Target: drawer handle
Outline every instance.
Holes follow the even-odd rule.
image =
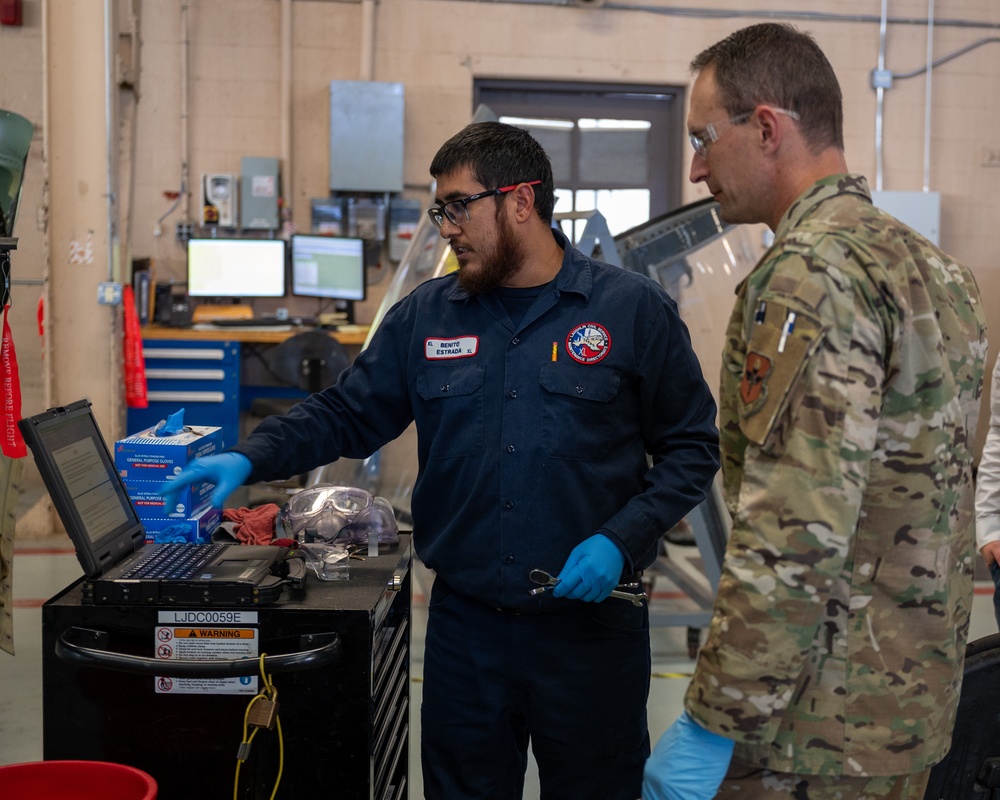
[[[201,402],[208,403],[221,403],[225,402],[226,397],[223,392],[169,391],[149,391],[146,398],[150,401],[185,403]]]
[[[226,374],[224,370],[212,369],[176,369],[146,368],[146,379],[178,380],[189,380],[220,381],[225,380]]]
[[[54,652],[61,659],[71,663],[137,674],[173,677],[223,678],[258,674],[260,667],[259,659],[207,660],[183,660],[161,659],[131,655],[107,650],[108,633],[100,630],[76,627],[71,627],[61,633],[55,645]],[[328,640],[325,645],[284,655],[264,656],[264,668],[266,672],[291,672],[335,664],[342,656],[342,646],[338,633],[328,633],[311,637]]]
[[[143,347],[143,355],[145,359],[205,360],[218,361],[224,360],[226,356],[225,350],[218,348],[199,348],[195,349],[173,348],[163,348]]]

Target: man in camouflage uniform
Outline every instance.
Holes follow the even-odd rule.
[[[994,365],[990,398],[991,411],[989,425],[978,467],[976,487],[976,523],[977,545],[990,571],[994,584],[993,604],[996,621],[1000,628],[1000,494],[1000,356]]]
[[[830,64],[810,37],[782,24],[761,24],[738,31],[696,57],[688,126],[695,151],[690,178],[707,184],[728,223],[765,222],[775,233],[774,244],[739,288],[724,350],[720,400],[720,430],[725,494],[733,523],[710,629],[685,700],[685,713],[663,737],[647,763],[643,798],[825,799],[832,798],[922,798],[930,767],[947,753],[958,700],[971,601],[974,560],[972,454],[986,352],[985,323],[981,299],[971,272],[914,231],[872,206],[865,178],[847,173],[843,150],[841,93]]]

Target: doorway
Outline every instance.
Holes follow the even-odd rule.
[[[490,79],[477,79],[474,84],[474,108],[484,103],[503,121],[526,129],[542,144],[552,161],[556,198],[555,213],[601,211],[613,236],[680,206],[684,135],[684,88],[669,86]],[[573,242],[578,241],[586,219],[566,219],[560,223]]]

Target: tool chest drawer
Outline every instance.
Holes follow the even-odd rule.
[[[184,423],[190,425],[222,427],[223,433],[223,446],[227,448],[235,444],[239,435],[240,343],[224,341],[185,341],[148,339],[143,341],[143,352],[146,372],[148,405],[146,409],[128,409],[127,432],[131,434],[152,426],[181,408],[185,408]]]
[[[372,734],[374,758],[374,780],[372,797],[386,800],[405,795],[406,763],[408,759],[409,694],[409,617],[404,608],[405,603],[400,603],[375,633],[373,648]]]

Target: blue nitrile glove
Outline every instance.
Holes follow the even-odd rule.
[[[176,412],[160,422],[154,429],[154,435],[161,437],[176,435],[184,431],[184,417],[185,409],[181,408]]]
[[[179,492],[185,486],[204,481],[215,484],[211,497],[211,505],[221,509],[225,500],[234,490],[242,486],[252,471],[252,464],[246,456],[234,451],[197,458],[173,478],[163,483],[158,490],[165,500],[165,507],[169,508],[176,504],[176,499]]]
[[[642,792],[642,800],[712,800],[729,768],[735,741],[709,731],[702,727],[685,711],[660,738],[645,765]]]
[[[619,582],[624,565],[624,556],[616,545],[605,535],[598,533],[579,544],[572,550],[559,575],[559,582],[553,590],[554,596],[593,602],[599,602],[606,599]]]

